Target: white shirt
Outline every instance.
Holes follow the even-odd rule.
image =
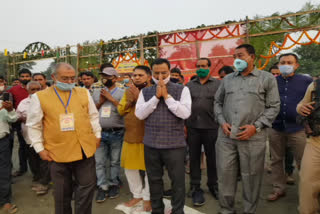
[[[43,113],[38,96],[34,93],[31,97],[31,101],[27,113],[27,119],[26,124],[30,141],[36,152],[38,153],[44,150],[43,141],[44,141],[43,136],[43,124],[42,126]],[[87,91],[89,100],[89,104],[88,105],[90,120],[94,134],[95,134],[96,138],[101,138],[101,127],[99,123],[99,115],[95,105],[90,94],[89,95],[89,91]]]
[[[189,89],[185,86],[182,91],[181,97],[179,101],[176,100],[172,97],[166,99],[165,102],[168,107],[169,110],[176,116],[182,119],[187,119],[191,114],[191,103],[192,103]],[[158,104],[160,100],[155,96],[154,96],[148,101],[146,103],[141,89],[137,102],[136,107],[135,114],[138,119],[143,120],[147,118],[157,107]]]
[[[2,107],[2,102],[0,99],[0,108],[2,108],[0,111],[0,139],[4,137],[8,134],[10,133],[10,128],[9,123],[17,122],[18,116],[14,109],[10,112],[3,108]]]
[[[27,116],[27,112],[31,101],[30,96],[21,101],[18,106],[16,111],[19,117],[19,118],[24,117],[26,118]],[[26,125],[22,122],[21,124],[22,134],[27,144],[31,145],[31,142],[29,138]]]

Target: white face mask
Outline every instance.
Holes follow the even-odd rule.
[[[287,76],[293,73],[294,71],[294,67],[291,65],[280,65],[279,68],[281,74],[285,76]]]
[[[163,80],[165,85],[166,84],[170,81],[170,74],[166,79]],[[153,81],[157,84],[158,84],[159,80],[158,80],[152,76]]]
[[[3,84],[1,87],[0,85],[0,91],[4,91],[5,87]]]

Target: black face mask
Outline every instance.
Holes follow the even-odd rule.
[[[31,80],[20,80],[20,81],[23,85],[27,85],[30,81]]]
[[[113,83],[112,79],[103,79],[102,81],[104,85],[108,88],[109,88],[115,84]]]
[[[147,86],[147,82],[145,82],[141,84],[133,84],[140,90],[145,87]]]
[[[81,82],[79,82],[79,86],[82,87],[85,85]]]
[[[178,83],[180,80],[181,79],[175,78],[170,78],[170,81],[174,83]]]

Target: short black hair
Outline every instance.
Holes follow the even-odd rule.
[[[181,73],[180,76],[183,80],[184,82],[185,79],[183,75]]]
[[[133,70],[134,72],[136,69],[140,69],[145,71],[147,75],[151,75],[150,76],[152,75],[151,69],[147,66],[141,65],[136,66]]]
[[[12,82],[15,81],[21,81],[17,78],[13,78],[12,81]]]
[[[18,75],[21,76],[21,74],[30,74],[28,75],[32,76],[32,74],[30,70],[26,68],[22,68],[19,72]]]
[[[46,78],[46,76],[42,73],[35,73],[32,75],[32,79],[33,78],[38,75],[41,75],[45,80]]]
[[[223,71],[225,74],[229,74],[234,72],[233,68],[230,66],[223,66],[218,72],[220,75]]]
[[[171,68],[170,63],[167,59],[163,58],[158,58],[154,60],[151,65],[151,67],[152,69],[154,65],[156,65],[165,64],[163,63],[167,64],[168,68],[170,69]]]
[[[269,68],[269,72],[271,72],[272,69],[279,69],[277,65],[274,65]]]
[[[131,74],[127,73],[126,73],[122,75],[124,76],[122,77],[127,76],[130,78],[131,78]]]
[[[79,76],[82,77],[84,75],[92,77],[94,80],[95,77],[93,73],[89,71],[84,71],[86,72],[81,72]]]
[[[197,78],[197,75],[193,75],[190,79],[191,80],[193,80]]]
[[[110,63],[103,63],[100,67],[100,71],[101,73],[104,69],[105,68],[110,67],[114,68],[114,66]]]
[[[170,73],[179,73],[177,74],[181,75],[181,70],[179,68],[175,67],[176,68],[171,69]]]
[[[198,59],[198,61],[201,60],[206,60],[208,63],[208,67],[211,67],[211,60],[208,58],[202,57]]]
[[[281,58],[287,56],[293,56],[295,59],[297,63],[298,61],[299,60],[297,55],[293,53],[284,53],[286,54],[281,54],[279,57],[279,62]]]
[[[241,44],[243,45],[239,45],[239,46],[235,48],[238,49],[245,48],[248,53],[248,54],[252,54],[255,55],[255,49],[252,45],[248,44]]]
[[[0,79],[5,80],[3,75],[0,75]]]

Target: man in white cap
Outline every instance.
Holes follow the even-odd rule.
[[[96,197],[96,202],[99,203],[105,201],[106,197],[115,198],[119,196],[119,186],[120,158],[124,132],[124,122],[122,116],[120,116],[117,110],[117,107],[125,91],[116,86],[118,75],[117,71],[111,67],[107,67],[102,70],[101,74],[101,82],[104,84],[105,88],[101,89],[97,89],[93,91],[93,98],[99,111],[99,119],[102,130],[101,146],[97,150],[95,156],[96,162],[97,184],[99,188]],[[110,161],[110,173],[106,173],[107,166],[106,163],[108,158]]]

